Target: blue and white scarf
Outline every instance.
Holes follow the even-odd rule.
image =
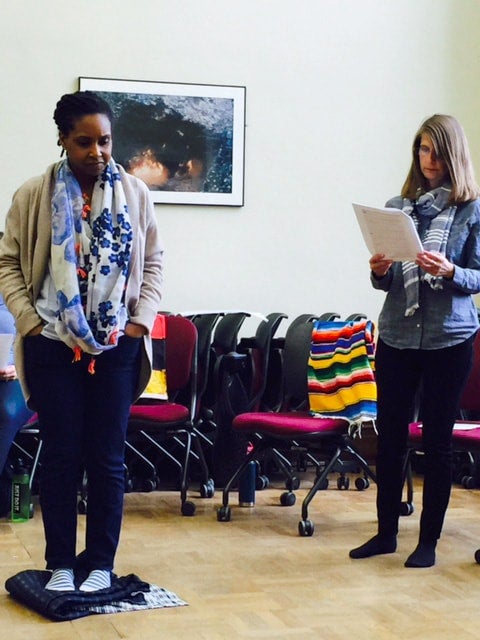
[[[448,205],[451,191],[450,185],[445,185],[422,194],[418,199],[414,201],[407,199],[403,200],[402,210],[412,217],[417,228],[422,217],[430,221],[423,240],[424,249],[430,251],[438,251],[445,254],[449,234],[457,207]],[[419,281],[426,281],[433,290],[443,289],[443,279],[421,271],[414,261],[404,261],[402,265],[406,298],[406,307],[405,316],[412,316],[419,307]]]
[[[59,167],[52,199],[52,233],[51,256],[52,275],[57,294],[58,314],[55,329],[60,338],[75,351],[78,359],[79,350],[95,355],[116,346],[118,338],[126,323],[126,310],[124,304],[124,295],[131,254],[132,232],[125,195],[116,163],[111,159],[94,186],[90,210],[90,220],[83,218],[84,200],[80,187],[66,160]],[[84,283],[80,286],[79,273],[83,274]]]

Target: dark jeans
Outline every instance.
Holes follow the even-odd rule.
[[[435,542],[440,536],[450,496],[452,480],[452,429],[458,414],[460,397],[472,365],[472,349],[474,336],[466,341],[452,347],[435,350],[398,350],[378,341],[375,360],[378,396],[377,417],[378,439],[377,468],[377,506],[379,533],[393,535],[397,534],[404,478],[403,472],[407,447],[408,425],[413,420],[417,394],[421,388],[420,416],[423,423],[422,431],[424,456],[423,506],[420,523],[420,542]]]
[[[49,569],[74,567],[76,554],[77,502],[78,483],[84,468],[88,478],[88,504],[86,522],[85,563],[89,569],[112,569],[121,527],[124,491],[124,449],[128,416],[137,381],[140,361],[140,340],[122,336],[117,347],[97,356],[93,376],[87,370],[91,357],[84,353],[81,361],[73,363],[73,351],[63,343],[40,336],[25,338],[25,367],[33,405],[37,409],[43,442],[40,482],[40,497],[46,540],[45,558]]]

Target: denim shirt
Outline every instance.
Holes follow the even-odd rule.
[[[406,302],[401,262],[395,262],[384,277],[378,279],[372,272],[371,281],[374,288],[388,292],[378,320],[379,337],[388,345],[401,349],[439,349],[455,345],[464,341],[477,331],[479,324],[477,309],[472,296],[480,292],[480,198],[471,202],[461,204],[457,207],[446,247],[446,258],[455,265],[453,280],[443,279],[443,289],[433,290],[428,284],[421,281],[419,293],[419,307],[412,316],[405,316]],[[386,207],[402,208],[402,201],[400,196],[387,201]]]

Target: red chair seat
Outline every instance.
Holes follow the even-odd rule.
[[[36,425],[38,425],[38,417],[37,413],[33,413],[33,414],[26,423],[25,422],[24,428],[26,427],[27,428]]]
[[[130,412],[130,422],[141,421],[150,421],[158,423],[159,428],[178,423],[183,423],[189,419],[189,409],[181,404],[167,402],[163,404],[132,405]]]
[[[304,436],[315,435],[336,435],[345,433],[347,421],[343,419],[323,418],[313,418],[309,412],[293,412],[261,413],[253,412],[241,414],[234,418],[233,423],[234,430],[238,432],[249,433],[254,433],[258,431],[263,435],[269,435],[274,437],[297,438]]]
[[[471,425],[477,423],[474,421],[470,421],[456,420],[453,435],[453,446],[455,450],[459,448],[469,450],[480,450],[480,421],[477,428],[466,428],[462,429],[462,425]],[[409,439],[411,444],[416,445],[416,444],[421,445],[422,441],[422,422],[416,422],[409,425]]]

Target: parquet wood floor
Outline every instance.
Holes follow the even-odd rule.
[[[192,518],[180,516],[178,494],[172,492],[134,493],[125,495],[125,518],[115,571],[121,576],[133,572],[145,580],[173,591],[189,603],[187,607],[93,616],[70,622],[52,623],[12,600],[3,587],[6,578],[25,568],[44,568],[41,514],[38,506],[33,519],[26,523],[13,524],[5,520],[0,522],[0,638],[7,640],[110,640],[129,639],[208,640],[272,639],[305,640],[405,640],[413,637],[423,640],[477,640],[480,632],[480,566],[474,562],[474,552],[480,545],[480,491],[454,487],[442,538],[438,546],[436,567],[428,569],[406,569],[402,564],[417,543],[419,507],[411,517],[402,518],[398,552],[391,555],[353,562],[347,552],[375,532],[375,489],[338,491],[332,481],[331,488],[316,495],[309,512],[316,528],[313,537],[301,538],[297,532],[303,488],[297,492],[297,504],[292,507],[279,507],[280,486],[259,492],[254,509],[237,507],[237,493],[231,493],[232,519],[229,523],[216,522],[216,508],[222,499],[218,491],[213,499],[195,499],[198,513]],[[84,516],[79,516],[79,550],[84,529]],[[420,494],[417,488],[416,503],[420,505]]]

